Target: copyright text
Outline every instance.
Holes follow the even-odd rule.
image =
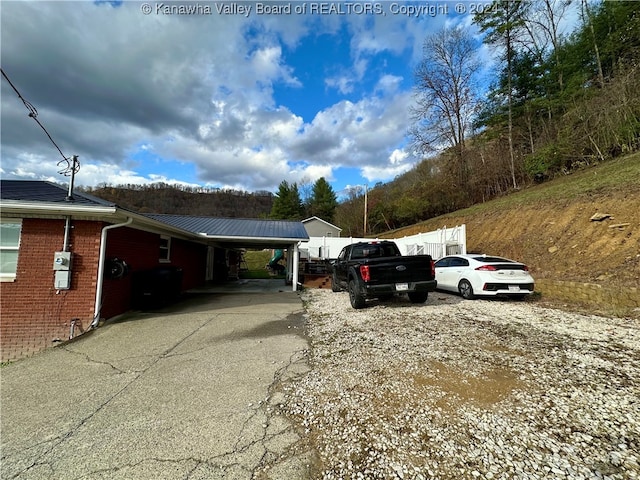
[[[461,1],[457,3],[449,2],[401,2],[385,1],[375,2],[365,1],[361,2],[339,1],[288,1],[276,2],[268,1],[206,2],[186,2],[182,3],[171,1],[164,2],[145,2],[140,5],[140,12],[145,15],[180,15],[189,16],[214,15],[223,16],[230,15],[248,17],[252,15],[264,16],[269,15],[382,15],[401,16],[418,18],[423,17],[445,16],[451,14],[472,14],[486,12],[495,7],[496,2],[473,2]]]

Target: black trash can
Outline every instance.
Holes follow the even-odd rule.
[[[160,266],[153,269],[135,272],[132,279],[132,303],[133,308],[145,310],[159,308],[166,306],[175,301],[179,298],[182,288],[183,269],[173,266]]]

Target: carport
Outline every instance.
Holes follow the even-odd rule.
[[[70,192],[61,185],[40,181],[15,181],[2,179],[0,191],[0,225],[2,229],[2,292],[0,299],[2,314],[0,338],[2,361],[17,359],[53,345],[97,326],[99,322],[125,313],[137,304],[143,306],[158,299],[162,303],[208,281],[208,273],[222,273],[230,262],[220,265],[220,270],[209,269],[209,261],[227,258],[227,252],[244,248],[277,248],[289,251],[288,281],[297,290],[299,242],[309,240],[302,222],[194,217],[183,215],[145,215],[83,192]],[[227,279],[226,271],[218,279]]]
[[[291,283],[293,292],[297,290],[298,278],[298,271],[299,243],[310,240],[302,222],[294,221],[229,218],[218,218],[199,216],[189,216],[166,214],[147,214],[146,216],[153,219],[191,233],[208,241],[211,253],[214,247],[235,250],[244,249],[280,249],[287,250],[287,283]],[[212,254],[208,262],[213,262]]]

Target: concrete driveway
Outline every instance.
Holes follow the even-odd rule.
[[[155,312],[135,313],[111,322],[67,344],[1,368],[1,479],[192,479],[309,478],[312,460],[308,454],[296,454],[297,432],[277,408],[282,399],[279,383],[307,371],[302,305],[299,295],[283,288],[267,293],[238,293],[194,294],[173,307]]]

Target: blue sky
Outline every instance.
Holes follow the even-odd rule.
[[[467,14],[455,12],[455,5],[473,5],[468,2],[349,2],[359,8],[375,4],[375,13],[336,14],[346,3],[298,1],[262,4],[291,6],[292,14],[257,15],[258,2],[162,2],[21,1],[3,0],[0,5],[2,68],[25,98],[38,110],[38,117],[66,156],[78,155],[82,165],[75,182],[82,185],[164,182],[258,191],[275,191],[282,180],[308,185],[325,176],[339,195],[349,186],[386,182],[409,170],[419,159],[408,147],[406,133],[411,123],[409,110],[413,102],[413,72],[422,55],[423,39],[446,25],[474,29]],[[5,80],[2,78],[2,153],[0,174],[6,179],[43,179],[66,183],[57,164],[62,158]],[[400,7],[427,4],[448,8],[448,13],[410,16],[395,12]],[[166,12],[163,8],[182,4],[196,7],[194,15]],[[295,14],[296,8],[322,5],[334,13]],[[237,9],[251,7],[251,14],[219,14],[221,7]],[[479,53],[487,67],[493,62],[487,49],[479,45]]]

